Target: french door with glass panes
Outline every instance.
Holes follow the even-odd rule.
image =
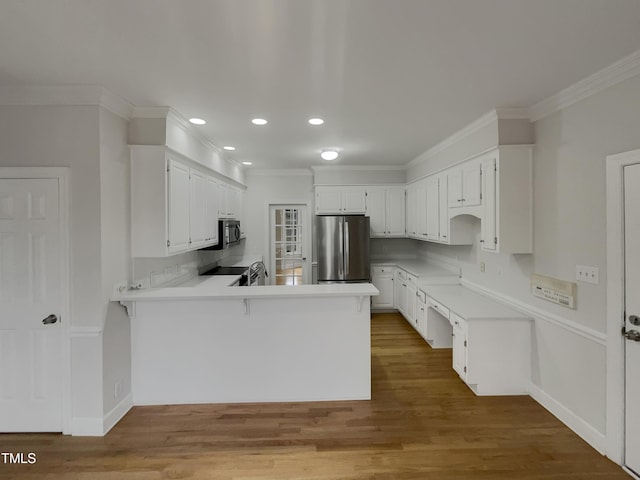
[[[271,283],[275,285],[300,285],[310,283],[308,273],[307,251],[309,240],[309,229],[307,223],[306,205],[270,205],[270,244],[271,264],[270,273]]]

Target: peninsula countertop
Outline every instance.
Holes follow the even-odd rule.
[[[220,299],[281,298],[336,297],[376,296],[380,293],[371,283],[332,284],[314,285],[282,286],[273,285],[263,286],[229,286],[238,279],[238,275],[222,275],[220,276],[208,276],[195,277],[177,286],[161,288],[153,288],[137,290],[127,290],[113,296],[112,300],[123,302],[203,299],[215,300]]]

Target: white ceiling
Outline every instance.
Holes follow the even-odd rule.
[[[0,0],[0,85],[100,84],[138,106],[171,106],[186,117],[200,116],[209,122],[201,130],[214,144],[238,147],[228,158],[252,161],[256,168],[295,168],[329,164],[317,155],[322,148],[334,147],[343,150],[338,165],[402,165],[495,107],[529,106],[640,49],[640,0],[128,0]],[[325,125],[314,128],[305,122],[311,115],[325,118]],[[255,115],[269,119],[269,125],[259,128],[249,122]]]

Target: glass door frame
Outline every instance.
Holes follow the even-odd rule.
[[[273,220],[274,210],[280,208],[300,209],[300,214],[299,221],[301,225],[301,230],[300,234],[302,237],[301,246],[302,268],[302,284],[307,285],[312,283],[311,253],[313,232],[312,227],[311,209],[309,203],[299,202],[270,202],[268,205],[268,217],[267,221],[269,234],[267,240],[267,247],[269,262],[269,275],[268,280],[270,285],[276,285],[276,275],[275,234],[275,225]]]

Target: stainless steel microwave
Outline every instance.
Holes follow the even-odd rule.
[[[240,222],[237,220],[219,220],[218,225],[218,244],[212,248],[218,250],[224,249],[239,244],[241,235]]]

